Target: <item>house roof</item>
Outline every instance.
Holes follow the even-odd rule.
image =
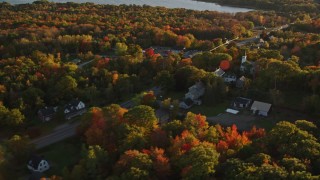
[[[65,108],[63,109],[67,109],[71,112],[70,113],[78,111],[78,109],[76,109],[76,108],[81,101],[80,101],[76,99],[75,99],[71,101],[63,107]]]
[[[41,116],[48,116],[52,115],[56,113],[56,111],[54,107],[44,107],[46,108],[39,109],[39,111],[37,111],[43,115]]]
[[[238,98],[235,98],[234,102],[236,103],[245,104],[252,102],[251,101],[251,99],[240,97],[236,97]]]
[[[38,155],[32,155],[29,161],[28,160],[28,165],[34,168],[34,169],[38,169],[39,163],[43,160],[45,160],[43,158]]]
[[[233,114],[238,114],[239,112],[240,111],[236,110],[228,108],[227,110],[226,108],[226,112]]]
[[[270,109],[272,105],[271,104],[258,101],[254,101],[254,102],[251,107],[251,110],[256,110],[268,112]]]
[[[225,70],[224,72],[221,68],[219,68],[214,72],[217,76],[221,76],[220,77],[225,74]]]

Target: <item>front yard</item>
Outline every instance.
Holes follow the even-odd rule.
[[[208,117],[212,116],[216,116],[221,113],[224,113],[227,108],[228,108],[229,104],[228,102],[224,102],[224,103],[217,104],[213,106],[199,105],[193,105],[188,111],[192,112],[196,114],[200,114],[199,113]]]

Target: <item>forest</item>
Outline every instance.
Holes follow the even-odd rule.
[[[262,5],[260,0],[256,2],[270,11],[256,11],[232,14],[209,11],[196,11],[184,9],[169,9],[162,7],[114,5],[102,5],[90,3],[54,3],[42,0],[29,4],[12,5],[5,2],[0,2],[0,179],[17,179],[25,174],[27,161],[31,154],[39,152],[30,142],[34,139],[48,134],[47,125],[38,118],[38,110],[45,107],[57,107],[57,113],[51,123],[55,126],[66,124],[63,108],[65,104],[75,99],[83,101],[88,108],[87,112],[73,121],[80,122],[74,139],[82,146],[76,150],[80,157],[73,163],[47,175],[54,179],[320,179],[320,136],[319,132],[320,102],[320,20],[318,13],[319,5],[307,0],[299,5],[288,1],[268,1],[269,6]],[[204,106],[213,108],[222,103],[229,104],[232,99],[241,96],[272,103],[271,127],[257,126],[241,131],[236,125],[225,127],[221,125],[209,123],[205,114],[182,111],[178,107],[180,98],[170,97],[170,94],[182,94],[197,82],[202,82],[206,90],[202,98]],[[220,68],[223,61],[227,61],[231,66],[224,71],[228,74],[246,78],[243,87],[237,88],[235,84],[225,83],[223,78],[214,73],[216,69]],[[169,120],[165,123],[160,122],[155,112],[161,108],[169,113]],[[289,8],[282,11],[295,11],[295,13],[276,12],[275,3]],[[161,88],[165,99],[148,89],[156,86]],[[242,56],[247,57],[246,71],[240,71]],[[133,102],[133,107],[123,108],[120,104],[129,100]],[[242,45],[238,44],[256,36],[258,40]],[[306,120],[299,120],[295,113],[303,114]],[[160,48],[169,49],[168,53],[156,52]],[[197,52],[193,57],[186,57],[187,52]],[[257,27],[266,27],[266,30],[256,31]],[[228,43],[227,41],[234,38],[238,40]],[[286,24],[287,28],[277,29]],[[239,1],[232,1],[233,6]]]

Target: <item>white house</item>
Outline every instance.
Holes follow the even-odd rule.
[[[69,120],[70,119],[76,116],[81,115],[85,112],[86,112],[86,108],[84,103],[82,101],[76,100],[72,100],[71,102],[64,106],[64,110],[65,118]]]
[[[263,116],[268,116],[268,114],[270,110],[272,105],[271,104],[258,101],[254,101],[254,102],[251,107],[251,109],[253,112],[253,114],[255,114]]]
[[[234,83],[238,80],[237,79],[236,75],[232,74],[224,74],[223,77],[225,83]]]
[[[225,74],[225,70],[224,72],[220,67],[215,71],[214,70],[214,74],[215,74],[220,77],[221,77]]]
[[[32,171],[35,172],[41,172],[41,173],[49,169],[50,167],[49,163],[43,158],[37,155],[32,155],[29,161],[28,160],[27,168]]]

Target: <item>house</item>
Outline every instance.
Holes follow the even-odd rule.
[[[32,155],[28,162],[27,167],[27,168],[33,172],[41,172],[41,173],[49,169],[50,167],[49,163],[44,158],[37,155]]]
[[[77,58],[75,60],[74,58],[71,62],[75,64],[80,64],[81,62],[81,60]]]
[[[241,77],[238,79],[237,79],[236,83],[236,87],[239,88],[243,88],[245,84],[246,78],[243,76]]]
[[[214,70],[214,74],[215,74],[220,77],[221,77],[225,74],[225,70],[224,72],[221,68],[218,68],[215,72]]]
[[[185,94],[185,96],[184,100],[180,102],[179,107],[184,109],[188,109],[194,104],[201,105],[202,101],[201,103],[200,97],[204,95],[205,91],[205,87],[203,83],[200,81],[194,85],[190,87],[188,93]]]
[[[255,69],[254,67],[254,63],[249,61],[247,61],[247,59],[246,52],[244,56],[242,56],[240,68],[240,71],[243,73],[249,72],[250,74],[254,74]]]
[[[253,112],[253,114],[255,114],[263,116],[268,116],[269,111],[271,110],[271,106],[272,106],[271,104],[258,101],[254,101],[254,102],[251,107],[251,109]]]
[[[49,121],[54,118],[55,115],[57,111],[57,107],[45,107],[43,108],[38,110],[38,116],[41,121],[45,122]]]
[[[191,108],[194,102],[192,102],[194,101],[189,98],[188,98],[186,99],[185,99],[179,103],[179,107],[183,109],[187,109]]]
[[[85,105],[82,101],[76,100],[72,100],[71,102],[64,106],[64,112],[65,118],[69,120],[70,119],[76,116],[81,115],[85,112],[86,112],[86,108]]]
[[[252,102],[252,100],[247,98],[239,97],[237,97],[233,102],[232,106],[236,108],[248,108]]]
[[[200,81],[198,82],[194,85],[190,87],[189,88],[188,94],[187,92],[185,95],[185,99],[192,99],[190,100],[195,101],[198,100],[202,95],[203,97],[204,91],[205,93],[205,88],[204,84]]]
[[[236,75],[232,74],[224,74],[223,77],[225,83],[234,83],[238,80],[237,79]]]

